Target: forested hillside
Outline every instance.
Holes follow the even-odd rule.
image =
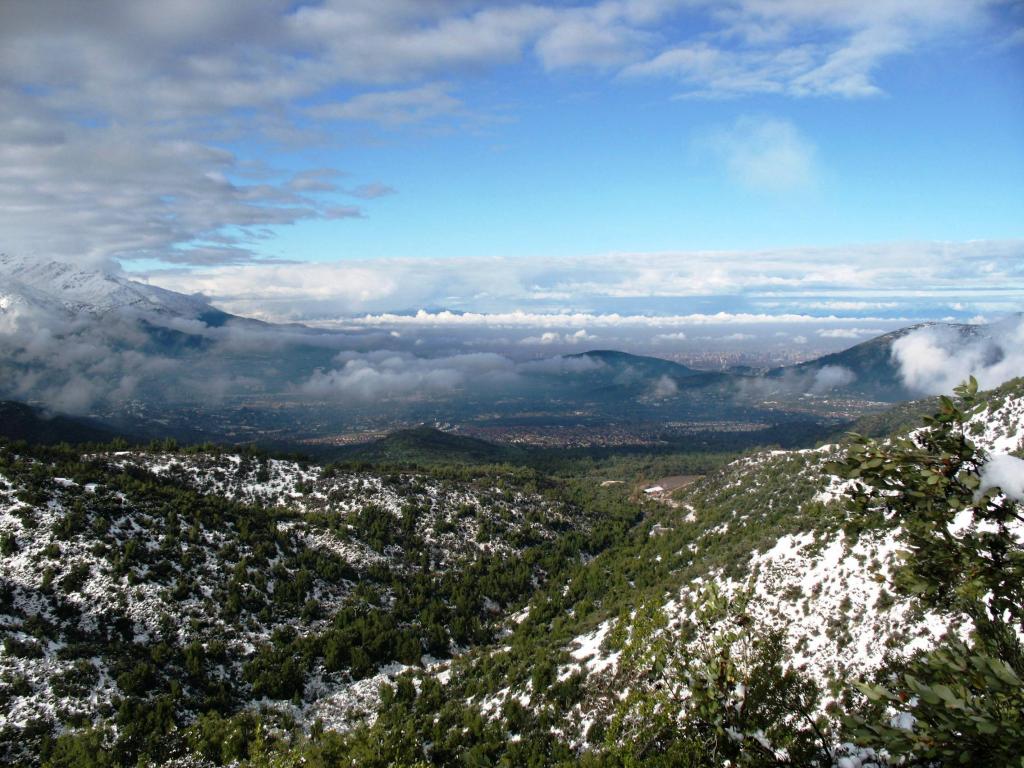
[[[948,733],[957,733],[968,760],[1020,736],[1022,512],[1017,458],[1024,447],[1024,381],[1016,379],[994,392],[942,401],[932,422],[879,443],[861,437],[812,449],[750,453],[660,501],[635,494],[634,487],[502,466],[356,471],[209,449],[75,451],[8,445],[0,450],[0,633],[0,749],[6,763],[63,765],[182,764],[320,765],[896,765],[901,753],[953,761]],[[978,669],[954,685],[939,662]],[[930,561],[922,543],[938,533],[944,542]],[[956,730],[958,713],[975,725],[974,736]]]

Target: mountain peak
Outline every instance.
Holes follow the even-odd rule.
[[[0,254],[0,284],[9,304],[15,296],[37,305],[57,306],[69,312],[99,315],[120,311],[180,315],[194,317],[216,311],[202,298],[178,293],[136,281],[102,268],[90,268],[56,260],[43,260]]]

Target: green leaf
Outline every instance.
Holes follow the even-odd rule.
[[[945,702],[948,708],[961,709],[964,707],[964,701],[956,696],[948,686],[940,683],[935,683],[930,689]]]
[[[1024,686],[1021,680],[1006,663],[998,659],[990,657],[985,657],[988,666],[996,676],[1003,682],[1016,687]]]

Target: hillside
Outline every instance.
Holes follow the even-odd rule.
[[[849,528],[844,496],[853,484],[832,474],[831,463],[845,455],[845,446],[827,445],[815,450],[765,452],[751,455],[676,493],[674,504],[648,515],[627,542],[575,571],[561,593],[534,600],[525,619],[518,617],[505,647],[463,662],[461,683],[474,692],[491,667],[519,670],[473,697],[496,715],[518,700],[534,710],[549,708],[574,749],[606,749],[609,728],[621,727],[666,690],[677,684],[672,678],[713,648],[732,647],[735,652],[750,653],[760,638],[772,638],[782,665],[774,671],[798,670],[803,706],[822,719],[821,729],[837,727],[827,714],[849,704],[848,680],[869,679],[919,651],[933,647],[948,632],[965,637],[971,626],[952,614],[926,610],[891,587],[893,574],[903,561],[898,529]],[[978,448],[991,453],[1024,455],[1024,380],[1017,379],[988,394],[969,419],[968,430]],[[552,680],[571,684],[571,697],[556,686],[542,691],[530,670],[546,663]],[[1018,551],[1024,533],[1017,525]],[[624,703],[620,692],[629,690],[631,698]]]
[[[450,464],[482,464],[523,463],[525,452],[514,447],[500,445],[476,438],[454,434],[426,426],[396,431],[378,440],[333,452],[333,457],[342,461],[362,461],[374,463],[414,464],[419,465]]]
[[[0,535],[4,565],[0,595],[0,619],[4,641],[0,662],[0,751],[8,764],[29,757],[52,727],[117,716],[125,700],[143,717],[162,717],[163,729],[190,722],[196,711],[230,712],[260,699],[308,725],[319,719],[334,727],[372,708],[379,682],[409,666],[431,665],[457,648],[489,640],[497,617],[516,608],[562,562],[564,540],[573,538],[573,552],[585,547],[596,513],[542,498],[513,476],[487,475],[457,477],[327,472],[293,463],[227,454],[161,454],[133,452],[36,458],[4,449],[0,455]],[[132,754],[147,733],[122,737],[124,754]]]
[[[228,452],[0,452],[0,631],[0,745],[5,761],[76,765],[100,747],[117,763],[190,757],[194,765],[218,765],[271,749],[287,764],[413,765],[419,759],[433,764],[616,765],[661,727],[667,764],[681,764],[674,724],[657,713],[670,706],[688,712],[694,676],[709,673],[724,652],[740,685],[727,690],[739,726],[806,766],[843,732],[835,714],[853,705],[850,680],[872,678],[969,626],[955,615],[925,608],[891,585],[903,551],[898,528],[852,525],[844,497],[852,483],[832,474],[847,448],[832,444],[820,448],[752,453],[688,486],[663,503],[632,496],[628,485],[546,478],[534,471],[446,467],[410,472],[349,471]],[[967,431],[978,446],[996,456],[1024,450],[1024,380],[1016,380],[984,396],[968,419]],[[399,447],[436,447],[433,432],[401,436]],[[634,753],[637,765],[665,764]],[[802,711],[816,726],[786,718]]]
[[[922,393],[908,387],[899,362],[894,355],[894,343],[915,332],[927,329],[937,332],[936,341],[947,353],[972,348],[971,354],[981,355],[975,365],[989,365],[1010,353],[1014,344],[1012,329],[1020,324],[1021,316],[1014,313],[995,323],[984,325],[970,325],[947,323],[924,323],[911,326],[878,336],[839,352],[828,354],[800,364],[772,370],[765,375],[767,379],[782,382],[800,382],[813,393],[817,382],[828,382],[828,387],[822,391],[890,403],[913,400]]]
[[[78,419],[60,415],[49,416],[34,408],[25,404],[11,401],[0,401],[0,438],[15,441],[22,440],[36,444],[108,442],[115,437],[115,433],[109,429],[86,420]]]

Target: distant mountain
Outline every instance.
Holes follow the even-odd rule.
[[[54,444],[64,442],[74,444],[92,442],[109,442],[117,435],[114,431],[87,420],[60,415],[48,416],[41,411],[23,403],[8,401],[0,401],[0,437],[15,441],[22,440],[35,444]]]
[[[213,324],[230,316],[213,307],[203,298],[179,293],[125,278],[100,269],[85,269],[67,263],[55,261],[43,262],[0,254],[0,297],[53,307],[59,307],[69,313],[98,316],[128,312],[194,318],[207,317]]]
[[[999,325],[975,325],[936,323],[921,323],[878,336],[839,352],[830,354],[796,365],[773,369],[765,374],[767,380],[793,378],[813,384],[825,369],[844,370],[853,375],[848,381],[838,376],[836,386],[823,387],[822,391],[862,397],[883,402],[901,402],[919,397],[921,393],[909,390],[900,373],[900,366],[893,356],[893,343],[915,331],[929,327],[948,330],[954,338],[964,341],[991,338],[998,332]]]
[[[617,371],[632,368],[649,376],[668,375],[675,377],[686,377],[698,375],[702,373],[679,363],[658,358],[637,355],[615,350],[591,350],[586,352],[564,356],[568,359],[574,359],[585,358],[602,363]]]
[[[114,423],[125,400],[138,400],[153,428],[124,422],[139,434],[160,430],[182,439],[283,444],[300,437],[348,431],[380,403],[359,390],[358,381],[433,377],[434,362],[420,356],[425,349],[378,329],[331,330],[269,323],[238,317],[215,308],[203,296],[190,296],[133,281],[121,274],[0,255],[0,360],[0,398],[46,402],[56,410],[97,413]],[[743,425],[776,425],[820,414],[834,421],[879,408],[877,403],[907,401],[920,393],[908,391],[892,356],[893,343],[922,325],[893,332],[809,362],[765,372],[741,368],[725,371],[700,371],[670,360],[605,349],[512,364],[492,377],[456,371],[453,385],[380,394],[388,403],[390,424],[445,421],[501,428],[560,428],[598,431],[614,424],[654,434],[652,425],[731,422]],[[435,435],[430,445],[378,446],[380,454],[428,456],[444,450],[480,461],[503,460],[481,446],[439,445]],[[938,326],[965,338],[998,334],[998,326]],[[805,393],[871,401],[836,409]],[[371,356],[386,351],[396,355],[383,369]],[[306,387],[319,373],[324,386],[314,394]],[[448,376],[443,349],[436,367]]]
[[[696,370],[679,363],[659,358],[637,355],[615,350],[593,350],[563,357],[568,361],[589,360],[596,364],[592,367],[582,367],[573,375],[578,383],[603,390],[620,390],[633,393],[652,392],[667,396],[680,389],[697,389],[723,383],[730,379],[729,374]],[[671,382],[667,390],[665,382]]]

